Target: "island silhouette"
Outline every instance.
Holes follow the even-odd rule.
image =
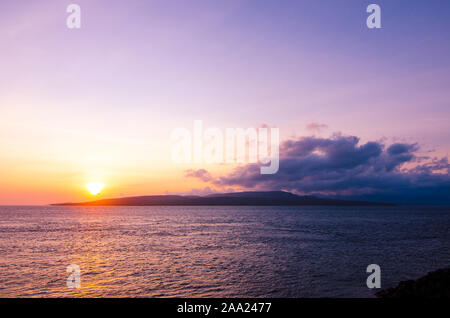
[[[393,204],[389,203],[362,201],[322,198],[314,196],[302,196],[284,191],[252,191],[248,192],[220,193],[203,196],[184,195],[161,195],[139,196],[105,199],[84,202],[72,203],[57,203],[51,205],[64,206],[396,206]]]

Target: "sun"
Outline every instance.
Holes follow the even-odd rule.
[[[92,195],[96,195],[100,193],[104,186],[104,184],[100,182],[91,182],[86,185],[86,186],[88,190]]]

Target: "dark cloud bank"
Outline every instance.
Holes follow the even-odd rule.
[[[250,164],[236,168],[228,175],[214,177],[206,170],[189,170],[186,175],[220,187],[230,187],[243,188],[251,190],[284,190],[300,194],[315,195],[338,198],[355,199],[390,202],[404,204],[425,204],[450,205],[450,183],[448,158],[432,158],[416,156],[419,148],[418,144],[395,143],[387,146],[380,142],[368,142],[360,145],[358,137],[336,134],[329,138],[306,137],[296,140],[287,140],[280,145],[280,168],[278,173],[273,175],[260,175],[260,164]]]

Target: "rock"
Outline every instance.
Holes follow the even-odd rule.
[[[376,293],[376,296],[382,298],[450,298],[450,267],[445,269],[440,269],[436,271],[428,273],[427,275],[414,281],[415,280],[402,281],[395,287],[380,291]]]

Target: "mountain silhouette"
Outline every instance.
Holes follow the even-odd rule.
[[[289,192],[281,191],[268,191],[266,192],[242,192],[213,194],[205,196],[200,196],[162,195],[140,196],[118,198],[106,199],[85,202],[73,203],[60,203],[52,205],[65,206],[158,206],[156,205],[165,206],[304,206],[308,205],[315,206],[392,206],[394,204],[374,202],[344,200],[321,198],[313,196],[300,196]]]

